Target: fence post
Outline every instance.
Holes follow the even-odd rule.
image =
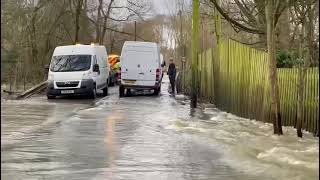
[[[183,90],[184,95],[186,93],[185,88],[185,61],[186,63],[185,57],[182,57],[182,76],[183,88],[182,86]]]
[[[192,7],[193,5],[192,22],[192,85],[191,100],[190,105],[192,108],[196,108],[197,106],[197,88],[198,90],[197,83],[197,68],[198,50],[198,40],[199,22],[199,7],[200,5],[199,0],[193,0]]]

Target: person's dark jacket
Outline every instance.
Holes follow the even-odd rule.
[[[170,63],[172,64],[169,64],[168,73],[166,74],[168,74],[170,79],[173,78],[175,78],[176,74],[176,68],[174,63]]]

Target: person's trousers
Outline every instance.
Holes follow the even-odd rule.
[[[176,92],[174,91],[175,89],[175,78],[170,78],[172,77],[169,78],[172,90],[172,93]]]

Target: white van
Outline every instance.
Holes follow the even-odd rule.
[[[121,67],[121,82],[119,88],[119,96],[123,98],[125,90],[127,90],[127,94],[132,89],[149,89],[154,90],[154,94],[158,95],[161,89],[162,73],[162,69],[160,57],[160,49],[157,43],[151,42],[126,41],[123,46],[120,59]]]
[[[105,47],[93,44],[89,45],[82,45],[78,44],[76,45],[60,46],[55,48],[51,61],[48,76],[47,96],[49,100],[57,96],[72,95],[87,95],[92,98],[95,98],[96,96],[97,89],[102,89],[105,96],[108,94],[108,87],[109,65],[107,62],[107,52]]]

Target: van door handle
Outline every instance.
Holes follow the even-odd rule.
[[[143,74],[145,73],[138,73],[142,75]]]

